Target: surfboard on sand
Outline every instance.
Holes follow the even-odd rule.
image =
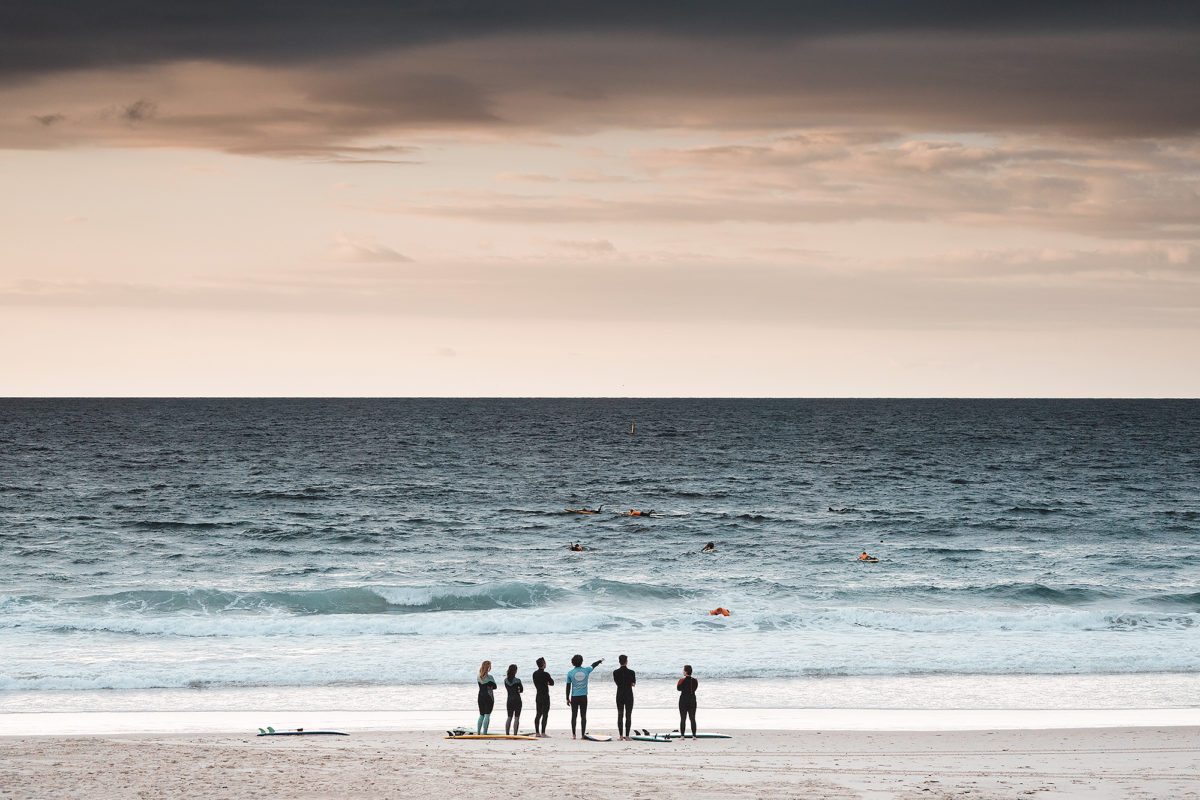
[[[719,733],[697,733],[694,738],[703,739],[728,739],[733,737],[730,735]],[[691,735],[682,735],[677,732],[673,732],[665,735],[668,739],[693,738]]]
[[[584,734],[583,738],[587,740],[599,742],[607,742],[612,740],[612,736],[606,735]]]
[[[670,742],[673,740],[666,736],[658,734],[650,735],[645,735],[637,734],[630,737],[631,740],[649,742]]]
[[[292,736],[315,735],[341,735],[345,736],[350,735],[342,732],[319,730],[321,731],[307,731],[303,730],[287,731],[275,731],[271,728],[268,733],[259,728],[260,732],[255,736]]]
[[[443,737],[444,739],[463,740],[513,740],[538,741],[537,737],[526,735],[488,734],[479,734],[469,733],[467,734],[453,734]]]

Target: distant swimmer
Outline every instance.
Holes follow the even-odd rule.
[[[716,552],[715,542],[710,541],[702,548],[701,552]]]
[[[878,559],[869,555],[865,550],[856,560],[866,562],[873,563],[877,563]]]
[[[730,612],[726,609],[722,607],[719,607],[709,612],[711,616],[722,616],[726,617],[730,616]]]
[[[631,509],[627,515],[630,516],[652,516],[656,513],[654,510],[640,511]]]
[[[585,548],[579,543],[571,543],[567,549],[571,551],[580,552],[584,551]]]

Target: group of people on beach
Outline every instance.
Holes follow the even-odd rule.
[[[572,669],[566,674],[565,702],[571,709],[571,729],[573,740],[578,735],[586,738],[589,679],[593,670],[604,662],[602,658],[585,667],[583,656],[576,653],[571,659]],[[617,688],[616,699],[619,740],[628,741],[632,733],[631,723],[634,700],[633,690],[636,683],[636,673],[628,667],[628,657],[623,654],[618,657],[620,666],[611,673]],[[535,701],[534,736],[547,738],[546,727],[551,703],[549,689],[555,682],[546,668],[546,659],[539,657],[536,661],[537,669],[532,676],[536,692]],[[481,663],[477,679],[479,716],[475,733],[487,735],[494,706],[494,692],[499,687],[491,672],[492,662],[486,660]],[[680,737],[685,736],[685,722],[690,721],[692,737],[696,737],[696,693],[699,683],[692,673],[692,665],[686,665],[676,687],[679,693]],[[517,675],[519,665],[509,664],[503,684],[507,695],[505,735],[518,735],[524,685]]]

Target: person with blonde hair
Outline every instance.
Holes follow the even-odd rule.
[[[478,700],[479,717],[477,723],[477,734],[487,734],[491,715],[494,705],[494,691],[498,686],[490,671],[492,664],[489,660],[484,660],[481,665],[478,675],[478,683],[479,687]]]

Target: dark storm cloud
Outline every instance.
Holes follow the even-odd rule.
[[[729,131],[781,131],[831,127],[906,132],[1039,133],[1114,139],[1187,137],[1200,130],[1200,3],[1010,3],[870,2],[742,3],[690,3],[686,12],[619,2],[601,7],[559,2],[500,3],[471,0],[417,6],[352,0],[335,8],[303,0],[287,3],[97,3],[61,0],[50,17],[41,4],[0,5],[0,147],[46,149],[98,143],[133,147],[201,147],[246,154],[331,158],[366,137],[391,137],[414,131],[485,132],[494,136],[683,128]],[[759,154],[744,148],[710,154],[717,159],[753,161]],[[817,157],[814,147],[777,155],[789,160]]]
[[[108,67],[194,59],[268,64],[327,57],[355,57],[379,50],[490,35],[565,33],[618,33],[634,35],[790,38],[908,31],[998,33],[1028,33],[1158,29],[1195,30],[1200,23],[1200,4],[1167,1],[1017,2],[970,3],[959,0],[858,0],[808,0],[800,3],[777,0],[704,0],[684,4],[619,0],[602,3],[563,2],[559,0],[445,0],[441,2],[390,2],[386,0],[292,0],[286,3],[275,0],[62,0],[52,3],[18,0],[0,5],[0,78],[17,79],[55,70],[100,66]]]
[[[122,120],[129,122],[141,122],[152,118],[156,115],[157,109],[157,104],[148,100],[142,99],[134,102],[126,106],[121,110],[119,115]]]

